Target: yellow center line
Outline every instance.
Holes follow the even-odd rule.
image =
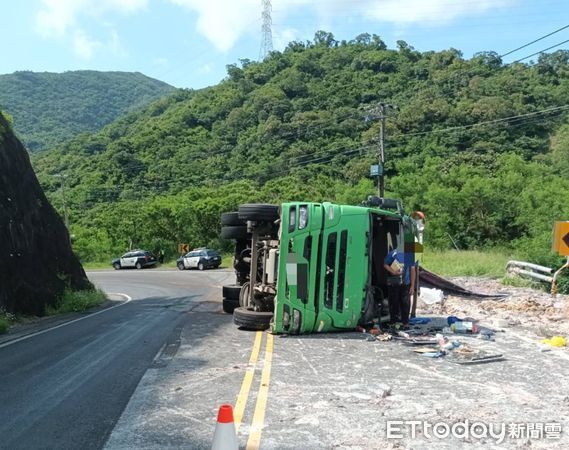
[[[264,364],[261,376],[261,383],[258,394],[248,441],[246,446],[246,450],[257,450],[260,444],[261,434],[264,422],[266,408],[268,397],[268,393],[270,380],[273,351],[273,334],[267,334]]]
[[[238,431],[241,424],[253,379],[262,341],[263,332],[259,331],[256,334],[249,362],[234,409],[234,420],[236,432]]]

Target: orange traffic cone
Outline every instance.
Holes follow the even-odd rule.
[[[212,446],[212,450],[238,450],[239,446],[234,423],[233,412],[232,406],[229,404],[224,404],[220,406],[217,419]]]

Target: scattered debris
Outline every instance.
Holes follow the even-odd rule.
[[[393,336],[389,333],[385,332],[387,333],[383,333],[377,336],[376,339],[379,341],[388,341],[392,340]]]
[[[419,300],[428,305],[432,305],[433,304],[442,302],[444,298],[444,294],[442,290],[434,288],[420,287]]]
[[[540,343],[545,344],[555,347],[565,347],[567,344],[567,339],[561,336],[553,336],[552,338],[548,339],[543,339]]]
[[[569,295],[559,295],[554,299],[548,292],[528,287],[503,286],[499,280],[477,277],[457,277],[451,279],[471,290],[476,291],[499,292],[508,292],[509,296],[499,299],[484,299],[474,302],[469,299],[449,294],[442,303],[422,307],[418,305],[417,315],[422,314],[445,316],[454,315],[461,317],[472,316],[477,318],[483,323],[491,324],[493,328],[500,330],[513,327],[526,329],[541,337],[549,337],[553,335],[569,336]],[[547,328],[547,333],[540,332],[542,328]]]
[[[495,330],[485,327],[479,327],[474,319],[466,317],[449,316],[447,317],[416,317],[410,321],[410,326],[403,329],[398,324],[392,325],[382,331],[377,323],[370,328],[357,327],[357,330],[368,335],[367,341],[396,341],[412,348],[411,351],[426,357],[435,358],[447,357],[458,364],[478,364],[504,360],[503,354],[490,354],[480,349],[477,349],[451,337],[460,334],[466,335],[477,334],[481,340],[494,341]]]
[[[455,359],[451,361],[458,364],[466,365],[481,364],[499,361],[504,361],[505,359],[502,354],[494,354],[492,355],[482,356],[469,359]]]
[[[493,325],[498,328],[505,328],[509,327],[509,323],[507,320],[503,319],[494,319],[492,322]]]
[[[476,324],[472,322],[468,321],[457,321],[450,325],[450,331],[454,333],[469,334],[476,334],[478,331]]]

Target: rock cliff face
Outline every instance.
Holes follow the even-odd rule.
[[[54,305],[58,297],[68,285],[71,289],[84,289],[90,286],[85,273],[78,260],[72,252],[66,229],[60,217],[49,203],[41,188],[33,170],[26,150],[12,132],[0,113],[0,307],[10,312],[39,315],[43,315],[47,305]]]

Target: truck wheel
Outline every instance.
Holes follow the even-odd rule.
[[[222,301],[223,306],[223,310],[224,312],[229,314],[233,314],[234,310],[239,307],[239,302],[235,300],[231,299],[223,298],[223,303]]]
[[[221,225],[224,226],[232,226],[245,225],[245,221],[241,220],[238,216],[238,212],[229,212],[221,214]]]
[[[250,282],[246,282],[242,285],[239,296],[239,300],[240,306],[245,307],[249,306],[250,296]]]
[[[258,312],[248,308],[239,307],[234,309],[233,316],[234,324],[243,329],[252,330],[267,330],[273,317],[273,312]]]
[[[235,240],[243,239],[247,239],[248,236],[247,231],[247,225],[230,225],[221,227],[221,238],[226,239],[237,239]]]
[[[241,285],[238,285],[235,284],[231,285],[224,285],[222,288],[223,298],[233,300],[239,303],[239,299],[241,290]]]
[[[278,219],[280,216],[279,206],[275,205],[265,204],[246,204],[239,207],[239,213],[238,217],[245,221],[267,221],[272,222]]]

